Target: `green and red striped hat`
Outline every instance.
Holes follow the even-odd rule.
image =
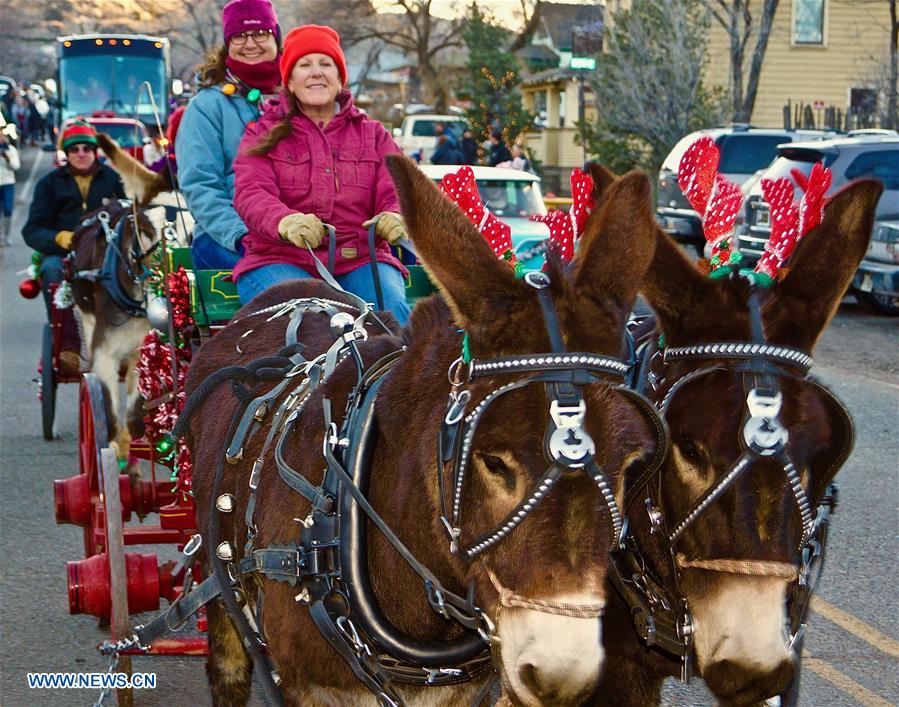
[[[64,151],[77,144],[88,144],[97,147],[98,143],[96,130],[87,121],[77,120],[64,130],[61,139],[61,146]]]

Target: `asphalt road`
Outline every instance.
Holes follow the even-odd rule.
[[[816,372],[845,401],[854,416],[857,429],[856,450],[840,474],[841,503],[832,526],[827,565],[807,638],[802,685],[802,704],[818,706],[899,705],[897,594],[896,529],[899,390],[898,320],[868,315],[848,297],[818,347]],[[17,236],[13,247],[0,249],[0,484],[0,703],[5,707],[40,705],[69,706],[94,704],[98,693],[88,690],[28,690],[26,673],[42,671],[84,672],[105,670],[109,664],[94,649],[106,636],[92,617],[68,615],[65,562],[82,557],[81,533],[73,526],[58,526],[54,523],[52,481],[77,473],[77,385],[59,386],[57,413],[59,438],[49,443],[42,439],[35,377],[44,312],[40,299],[27,301],[18,296],[19,271],[29,264],[30,251]],[[157,673],[157,689],[137,693],[137,704],[175,706],[209,704],[202,659],[135,658],[133,670]],[[49,170],[50,156],[32,148],[25,151],[14,222],[17,231],[24,221],[34,179]],[[685,686],[672,683],[665,690],[665,705],[710,705],[714,702],[700,684]]]

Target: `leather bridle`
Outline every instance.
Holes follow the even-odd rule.
[[[665,418],[673,400],[690,383],[719,372],[740,374],[746,394],[740,440],[742,451],[724,474],[687,511],[673,521],[663,514],[661,474],[647,469],[626,492],[625,507],[630,508],[642,498],[652,532],[663,554],[669,557],[674,587],[668,587],[648,569],[635,537],[625,537],[622,550],[614,554],[610,577],[630,608],[638,633],[647,645],[655,645],[682,658],[682,679],[689,679],[693,628],[692,619],[685,595],[679,588],[680,571],[688,567],[733,573],[777,576],[794,578],[790,608],[790,645],[803,630],[809,599],[814,589],[809,580],[822,555],[829,514],[836,505],[836,489],[832,484],[814,511],[801,482],[800,473],[787,451],[789,431],[780,418],[783,399],[781,380],[790,379],[814,387],[840,419],[848,439],[837,455],[837,469],[851,450],[852,423],[844,407],[832,393],[808,376],[813,360],[807,353],[788,346],[772,345],[765,340],[762,327],[759,289],[753,286],[748,300],[752,341],[699,344],[656,351],[652,359],[666,366],[676,362],[711,361],[672,382],[657,406]],[[766,458],[775,461],[782,469],[801,522],[795,566],[756,560],[688,560],[676,550],[679,538],[740,478]],[[649,382],[655,390],[665,389],[667,381],[658,372],[650,371]]]
[[[565,475],[582,472],[595,482],[607,510],[612,531],[611,549],[619,548],[626,525],[607,472],[596,463],[594,442],[584,427],[586,412],[584,386],[598,383],[608,384],[608,377],[621,382],[615,388],[632,399],[645,417],[657,419],[657,414],[643,398],[622,384],[629,370],[629,364],[621,359],[588,353],[566,351],[549,287],[551,282],[545,273],[533,272],[525,276],[525,282],[536,290],[552,349],[552,353],[509,356],[485,360],[473,359],[467,363],[461,358],[454,361],[448,372],[451,390],[438,441],[438,478],[440,490],[441,521],[450,536],[450,551],[469,561],[501,541],[528,517],[551,491],[556,482]],[[464,548],[460,544],[463,488],[471,456],[473,438],[487,409],[502,396],[533,384],[543,384],[551,416],[544,435],[544,455],[549,465],[522,501],[494,528],[479,535]],[[466,413],[472,397],[467,385],[480,378],[519,376],[523,373],[531,374],[492,389],[484,399]],[[666,455],[667,439],[663,424],[650,425],[658,436],[656,454],[649,466],[655,472]],[[451,504],[446,493],[446,465],[451,461],[453,469]]]

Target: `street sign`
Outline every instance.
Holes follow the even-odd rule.
[[[594,70],[596,66],[596,59],[592,57],[571,57],[569,65],[571,69],[582,70]]]

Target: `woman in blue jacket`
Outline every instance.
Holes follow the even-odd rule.
[[[278,62],[280,31],[275,12],[269,0],[232,0],[224,7],[222,20],[225,44],[199,71],[199,90],[186,109],[177,132],[175,151],[178,163],[180,187],[186,196],[189,208],[196,221],[192,252],[195,267],[202,269],[232,269],[241,254],[241,241],[248,229],[233,207],[234,187],[233,163],[246,127],[258,118],[265,97],[274,93],[280,81]]]

